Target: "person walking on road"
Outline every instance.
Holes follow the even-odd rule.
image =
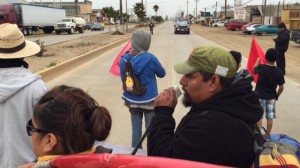
[[[0,116],[0,129],[1,127],[0,136],[0,167],[10,168],[19,166],[19,165],[33,161],[35,157],[31,147],[31,141],[27,134],[24,126],[29,119],[32,118],[34,106],[38,101],[48,90],[47,86],[42,80],[40,76],[32,73],[28,68],[29,65],[24,61],[24,58],[37,54],[40,50],[40,46],[33,42],[25,40],[24,36],[16,24],[11,24],[5,23],[0,25]]]
[[[131,115],[132,131],[132,147],[137,147],[142,135],[142,123],[143,115],[145,118],[145,124],[147,129],[154,114],[154,102],[155,98],[158,94],[157,82],[156,77],[163,78],[166,74],[165,70],[159,61],[156,56],[149,52],[147,52],[150,46],[151,40],[151,34],[148,33],[142,30],[137,30],[133,32],[132,39],[132,48],[130,52],[122,56],[120,60],[120,69],[121,79],[124,84],[125,80],[125,65],[127,61],[130,61],[132,65],[134,71],[142,85],[142,86],[146,86],[146,91],[144,95],[140,96],[134,95],[124,90],[122,97],[129,109]]]
[[[154,23],[152,21],[149,23],[150,33],[152,35],[153,35]]]
[[[255,90],[259,96],[261,105],[263,108],[267,122],[267,130],[270,134],[272,129],[273,123],[273,119],[276,118],[276,112],[275,103],[278,99],[284,89],[284,85],[285,81],[284,79],[284,75],[281,69],[275,67],[275,61],[277,60],[278,56],[278,52],[275,48],[271,48],[267,50],[266,54],[266,58],[267,64],[259,64],[261,63],[261,59],[259,58],[256,63],[254,67],[254,73],[259,75]],[[258,121],[258,126],[262,126],[262,120]],[[276,91],[277,87],[278,85],[278,90]]]
[[[157,96],[155,102],[155,113],[149,130],[147,151],[149,156],[157,156],[175,158],[209,163],[234,167],[251,167],[255,157],[253,138],[249,131],[248,125],[254,125],[259,121],[263,113],[262,107],[260,105],[258,96],[252,90],[252,84],[253,78],[247,70],[242,70],[236,75],[237,64],[231,54],[227,51],[219,47],[211,46],[201,46],[194,49],[191,53],[187,61],[172,66],[176,72],[183,75],[180,81],[184,92],[183,103],[185,107],[191,107],[190,110],[180,122],[176,128],[175,120],[172,116],[177,103],[176,94],[173,88],[166,89]]]
[[[278,68],[280,68],[283,72],[285,76],[286,72],[285,67],[286,69],[285,53],[288,49],[290,38],[290,31],[286,29],[286,25],[284,23],[280,23],[278,26],[279,32],[277,38],[273,39],[275,43],[275,49],[277,49],[279,54],[278,58],[276,62]]]

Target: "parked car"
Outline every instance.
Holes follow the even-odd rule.
[[[255,28],[253,35],[254,34],[262,35],[271,34],[277,34],[279,31],[277,26],[275,25],[262,25],[262,26]]]
[[[83,27],[86,29],[90,30],[92,25],[95,23],[93,22],[86,22],[85,26]]]
[[[292,30],[291,35],[291,36],[290,40],[295,42],[296,43],[300,43],[300,30]]]
[[[255,29],[263,25],[261,24],[253,24],[249,25],[249,26],[244,28],[243,33],[252,34],[254,34]]]
[[[227,29],[227,24],[237,22],[236,20],[225,20],[224,24],[224,28],[225,26]]]
[[[229,30],[236,31],[234,30],[238,31],[241,30],[242,26],[248,23],[246,22],[231,22],[233,23],[228,23],[226,26],[227,29]]]
[[[96,30],[103,31],[104,30],[104,26],[98,23],[96,23],[92,25],[91,30],[92,31],[98,31]]]
[[[174,26],[174,33],[176,34],[180,32],[187,33],[185,34],[190,34],[190,28],[189,21],[185,20],[181,21],[177,21],[175,25]]]
[[[247,27],[251,25],[256,24],[255,22],[250,22],[246,24],[241,27],[241,30],[244,31],[246,27]]]
[[[213,27],[224,27],[224,21],[219,21],[217,22],[212,24]]]

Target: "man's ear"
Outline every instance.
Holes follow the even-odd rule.
[[[47,133],[43,138],[43,144],[44,142],[43,151],[45,153],[51,153],[56,150],[55,149],[55,148],[58,144],[58,139],[56,135],[52,133]]]
[[[221,90],[221,88],[220,77],[217,75],[213,75],[210,80],[210,91],[215,92],[217,92]]]

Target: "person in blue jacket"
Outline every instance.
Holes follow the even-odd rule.
[[[122,99],[124,99],[125,103],[128,107],[131,115],[132,131],[132,147],[136,147],[141,139],[142,133],[142,123],[143,115],[145,118],[145,124],[147,129],[154,114],[154,103],[155,99],[158,94],[158,89],[157,84],[156,77],[163,78],[166,74],[165,70],[159,61],[156,56],[149,52],[148,51],[151,41],[151,34],[142,30],[137,30],[133,32],[132,39],[132,48],[130,52],[122,56],[120,60],[120,70],[121,78],[122,82],[125,82],[125,65],[127,61],[131,61],[132,66],[135,73],[138,77],[141,83],[141,85],[146,87],[146,91],[144,95],[140,96],[134,95],[125,91],[123,92]]]

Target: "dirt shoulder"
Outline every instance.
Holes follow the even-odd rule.
[[[252,35],[247,35],[240,31],[232,31],[228,30],[224,27],[208,27],[195,24],[191,26],[191,31],[207,39],[215,42],[231,50],[235,50],[241,52],[244,57],[248,58],[251,46],[252,39]],[[300,68],[300,45],[290,41],[288,50],[286,53],[286,77],[287,77],[300,85],[300,74],[299,76]],[[265,52],[269,48],[274,48],[275,45],[272,39],[277,37],[277,35],[268,35],[264,36],[255,36],[258,43]]]
[[[33,56],[31,57],[25,58],[25,61],[29,63],[29,68],[32,72],[36,73],[47,68],[57,65],[66,61],[72,59],[88,52],[117,41],[127,37],[137,28],[132,28],[124,35],[110,35],[110,33],[106,33],[85,37],[81,38],[60,43],[56,44],[50,45],[45,46],[46,50],[42,57]]]

